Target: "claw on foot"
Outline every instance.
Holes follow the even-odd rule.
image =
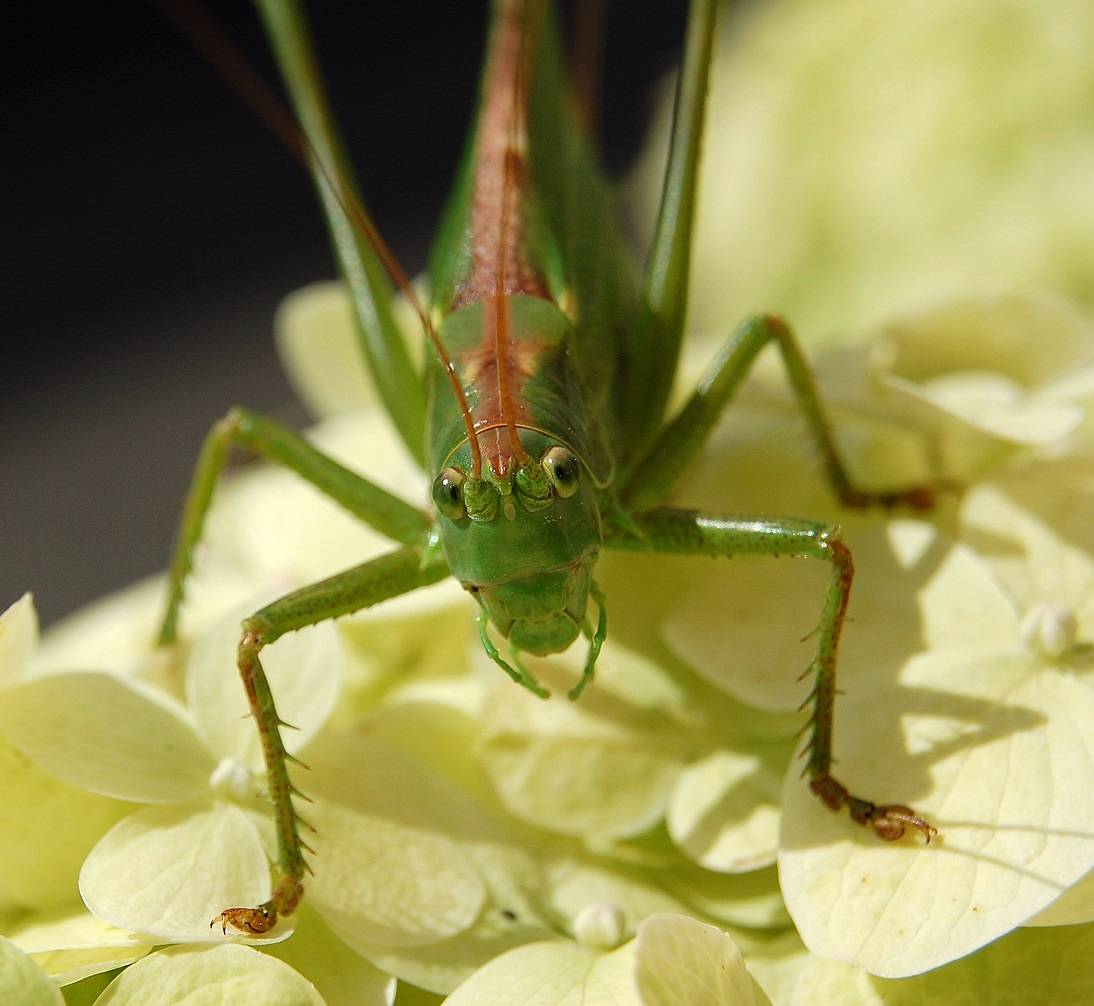
[[[871,826],[877,835],[885,841],[895,841],[904,835],[908,827],[915,827],[924,836],[925,844],[929,844],[934,836],[938,834],[938,830],[909,807],[902,805],[878,805],[851,795],[842,785],[829,775],[814,778],[810,783],[810,788],[830,810],[838,811],[848,804],[851,818],[862,826]]]
[[[262,935],[272,929],[277,922],[278,914],[272,904],[268,903],[254,908],[234,908],[223,911],[211,920],[210,928],[220,925],[223,933],[227,936],[227,927],[231,926],[240,932],[251,935]]]

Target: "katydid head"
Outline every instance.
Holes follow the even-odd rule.
[[[472,478],[470,447],[465,442],[433,482],[433,499],[438,512],[441,541],[452,573],[477,599],[490,622],[520,650],[541,656],[566,649],[582,633],[592,572],[602,539],[595,485],[582,470],[582,463],[572,449],[538,430],[521,429],[521,439],[529,461],[500,475],[487,465],[480,478]]]

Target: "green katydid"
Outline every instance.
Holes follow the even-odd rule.
[[[476,125],[433,252],[430,304],[418,311],[433,351],[423,379],[414,368],[390,310],[395,287],[414,295],[354,195],[298,4],[284,0],[258,0],[261,12],[301,125],[273,122],[306,159],[315,178],[375,385],[396,429],[432,481],[433,513],[422,512],[323,455],[297,435],[245,409],[235,409],[211,430],[198,463],[175,551],[160,643],[175,641],[181,601],[214,487],[232,446],[244,448],[293,470],[395,543],[392,552],[278,599],[244,621],[237,662],[262,739],[277,828],[279,878],[265,905],[224,909],[213,922],[260,934],[299,905],[306,865],[276,707],[259,659],[262,648],[290,631],[349,614],[453,575],[477,599],[481,642],[491,659],[523,687],[547,695],[520,663],[519,653],[556,654],[586,635],[587,659],[572,699],[589,683],[607,630],[609,603],[595,582],[595,564],[601,549],[687,554],[797,556],[825,561],[831,568],[817,636],[806,765],[810,787],[823,802],[891,841],[915,827],[929,840],[935,830],[909,807],[860,799],[830,774],[836,658],[853,576],[852,559],[837,526],[803,520],[704,513],[660,505],[696,454],[762,347],[775,342],[836,494],[846,505],[930,505],[928,487],[873,493],[855,487],[843,466],[805,362],[786,323],[770,315],[751,318],[731,336],[682,410],[664,418],[683,333],[696,176],[716,5],[712,0],[692,0],[660,216],[644,276],[636,287],[628,273],[605,182],[571,106],[550,14],[540,4],[494,0]],[[509,642],[514,656],[507,662],[490,638],[491,629]]]

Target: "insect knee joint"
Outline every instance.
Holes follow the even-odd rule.
[[[242,431],[246,423],[248,414],[246,409],[238,405],[232,407],[217,424],[217,432],[222,436],[232,437]]]

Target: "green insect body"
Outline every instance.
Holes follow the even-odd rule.
[[[538,165],[536,152],[560,149],[564,124],[557,95],[544,94],[543,83],[526,103],[520,84],[537,65],[552,67],[554,54],[534,52],[535,35],[517,5],[496,19],[489,42],[481,109],[470,152],[432,264],[433,316],[443,318],[437,333],[459,376],[466,403],[445,394],[439,366],[429,368],[429,461],[441,484],[435,484],[444,552],[453,575],[479,599],[484,616],[517,650],[545,656],[566,649],[582,630],[594,563],[602,544],[600,495],[610,476],[592,469],[589,458],[606,458],[609,449],[592,419],[587,388],[610,389],[601,373],[581,373],[581,361],[598,358],[594,346],[581,353],[580,342],[595,337],[595,331],[579,322],[583,305],[575,296],[560,248],[573,241],[573,209],[597,200],[598,189],[571,186],[571,217],[551,216],[536,187],[539,177],[595,173],[581,146],[572,144],[565,164]],[[461,504],[446,508],[444,495],[458,481]],[[540,691],[524,674],[498,661],[520,681]],[[582,214],[594,217],[604,209],[593,206]]]
[[[912,810],[899,804],[880,805],[854,795],[830,774],[836,658],[853,576],[851,555],[835,526],[803,520],[702,513],[661,505],[727,405],[758,351],[772,341],[778,348],[835,492],[848,505],[930,504],[930,487],[873,493],[854,487],[842,465],[807,367],[786,324],[768,315],[750,319],[730,337],[689,401],[667,422],[664,415],[683,332],[695,182],[716,4],[694,0],[687,33],[660,219],[642,283],[632,282],[614,226],[611,197],[571,105],[549,12],[517,0],[497,0],[489,33],[478,118],[432,257],[430,310],[420,312],[434,350],[422,381],[391,317],[392,275],[404,292],[410,289],[353,194],[300,12],[294,3],[262,0],[260,6],[305,138],[299,144],[314,175],[340,265],[354,304],[364,356],[398,433],[432,478],[433,513],[422,512],[326,457],[297,435],[246,410],[235,409],[210,432],[198,464],[176,547],[160,643],[174,642],[182,597],[213,490],[232,446],[248,449],[293,470],[397,544],[395,551],[282,597],[244,621],[237,662],[263,742],[278,837],[277,884],[265,905],[223,909],[213,922],[251,933],[264,933],[299,904],[307,865],[275,703],[261,666],[261,649],[289,631],[368,607],[453,575],[480,603],[479,632],[486,653],[521,685],[547,695],[519,664],[519,652],[550,655],[588,636],[584,673],[570,694],[575,699],[591,679],[607,629],[608,601],[595,583],[595,564],[602,549],[705,555],[794,555],[829,563],[829,583],[821,608],[805,754],[809,785],[823,802],[891,840],[912,826],[929,839],[935,830]],[[490,628],[513,648],[513,664],[501,657]]]

